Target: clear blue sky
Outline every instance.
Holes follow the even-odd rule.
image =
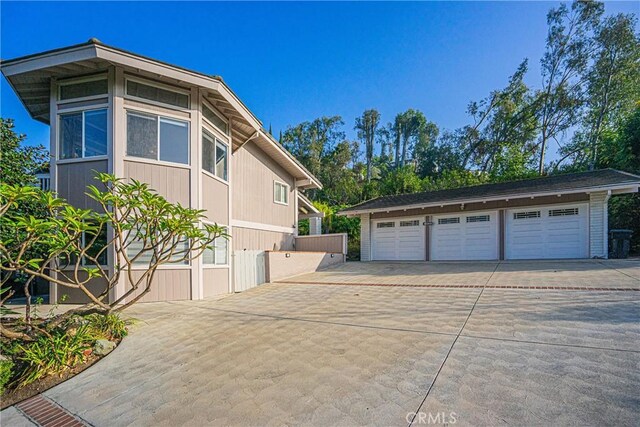
[[[267,128],[272,124],[274,135],[288,126],[324,115],[342,115],[351,138],[354,120],[364,109],[378,108],[385,123],[391,121],[396,113],[411,108],[419,109],[442,128],[453,129],[469,122],[465,109],[470,100],[478,100],[488,95],[491,90],[502,87],[523,58],[530,58],[529,84],[539,85],[539,60],[544,50],[547,11],[559,2],[521,2],[333,3],[224,3],[210,2],[176,3],[171,2],[57,3],[43,2],[31,3],[2,1],[0,56],[7,59],[82,42],[93,36],[108,44],[209,74],[220,74]],[[15,118],[18,131],[28,134],[30,143],[48,143],[48,127],[30,118],[3,77],[1,85],[1,116]],[[612,2],[606,4],[606,13],[639,12],[638,2]]]

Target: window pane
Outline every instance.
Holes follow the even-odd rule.
[[[215,245],[215,263],[218,265],[227,265],[227,245],[228,241],[224,238],[217,238],[214,243]]]
[[[127,113],[127,155],[138,157],[153,159],[157,159],[157,118],[153,116],[148,116],[130,113]]]
[[[215,162],[214,138],[205,132],[203,132],[202,147],[203,156],[202,169],[215,175],[215,167],[214,169]]]
[[[60,152],[58,157],[61,159],[82,158],[82,113],[75,113],[60,116],[60,132],[59,136],[60,140]]]
[[[214,264],[215,263],[214,258],[214,250],[210,248],[206,248],[208,249],[205,249],[202,256],[202,260],[203,264],[208,265]]]
[[[187,123],[160,118],[160,160],[171,162],[189,164],[188,153],[188,148],[189,140]]]
[[[216,141],[216,176],[217,176],[227,181],[227,146],[218,141]]]
[[[226,122],[211,110],[205,106],[203,106],[203,116],[208,120],[216,127],[224,133],[228,135],[228,127]]]
[[[64,100],[84,97],[107,94],[108,90],[106,78],[101,80],[96,80],[70,84],[60,84],[60,100]]]
[[[282,199],[283,203],[289,204],[288,203],[288,187],[285,185],[283,185],[282,188],[282,193],[283,197]]]
[[[127,83],[127,94],[133,96],[180,107],[185,108],[189,108],[189,99],[188,95],[136,82],[128,80]]]
[[[85,157],[99,156],[107,154],[107,109],[103,110],[89,111],[85,112]]]
[[[189,264],[188,260],[183,260],[184,257],[188,255],[189,247],[189,241],[181,238],[174,241],[178,244],[177,245],[168,263],[172,263]]]

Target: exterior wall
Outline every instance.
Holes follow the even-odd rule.
[[[243,250],[294,250],[294,239],[295,237],[293,233],[288,233],[254,229],[233,226],[232,231],[231,245],[234,251]]]
[[[229,268],[204,268],[203,270],[203,297],[205,298],[229,293]]]
[[[464,202],[435,207],[412,209],[405,210],[399,209],[394,211],[384,212],[379,212],[371,214],[371,219],[378,219],[409,216],[434,215],[449,213],[488,210],[495,210],[522,207],[531,206],[584,202],[589,200],[589,195],[585,193],[566,194],[560,197],[554,196],[537,197],[533,199],[529,198],[523,198],[482,203],[464,203]],[[465,208],[460,208],[463,203]]]
[[[318,235],[322,234],[322,218],[318,217],[313,217],[309,218],[309,234],[312,235]]]
[[[61,299],[64,298],[64,303],[73,304],[83,304],[90,301],[82,290],[59,286],[56,302],[61,302]],[[99,295],[105,290],[107,283],[103,278],[93,278],[86,286],[89,291],[95,295]],[[80,280],[85,280],[88,273],[79,271]]]
[[[191,268],[181,268],[179,269],[160,269],[156,271],[150,291],[139,302],[149,302],[179,300],[186,300],[191,299]],[[142,270],[134,272],[133,276],[135,281],[143,274]],[[130,289],[130,282],[125,277],[126,290]],[[143,287],[138,290],[142,291]]]
[[[297,221],[295,183],[293,178],[254,144],[249,142],[233,154],[231,163],[232,199],[232,219],[241,221],[285,227],[297,227]],[[274,202],[274,181],[280,181],[290,186],[288,205],[279,204]]]
[[[605,192],[590,193],[589,204],[589,213],[590,219],[589,223],[590,257],[597,257],[608,258],[608,204],[609,194]]]
[[[360,257],[361,261],[371,261],[371,237],[370,233],[371,225],[371,216],[368,214],[360,214],[361,222],[361,252]]]
[[[267,268],[266,275],[267,282],[272,282],[296,275],[313,272],[326,267],[344,262],[344,255],[338,253],[334,254],[322,252],[292,252],[266,251],[267,258],[266,263]]]
[[[98,172],[108,172],[108,167],[107,160],[96,160],[67,163],[59,163],[57,166],[57,191],[60,197],[64,198],[72,205],[79,208],[99,210],[99,204],[86,195],[88,185],[95,185],[100,188],[99,182],[95,180],[94,170]]]
[[[229,186],[222,182],[202,172],[202,203],[201,208],[205,210],[205,214],[208,220],[223,225],[229,225]]]
[[[341,253],[346,255],[347,249],[347,233],[339,233],[337,234],[314,235],[304,236],[297,236],[295,239],[295,247],[296,251],[313,252],[318,252]]]
[[[130,179],[135,179],[147,183],[161,195],[165,197],[170,203],[179,203],[185,206],[190,206],[190,173],[189,169],[176,166],[170,166],[130,160],[124,160],[124,177]]]

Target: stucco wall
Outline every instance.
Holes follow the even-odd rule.
[[[317,271],[319,269],[325,268],[332,265],[343,263],[346,257],[341,253],[307,252],[266,251],[266,278],[267,282],[272,282],[300,274]]]

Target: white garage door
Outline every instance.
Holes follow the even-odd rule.
[[[431,231],[431,260],[491,260],[498,259],[498,220],[497,211],[487,212],[434,216]]]
[[[545,207],[508,210],[506,214],[506,237],[505,241],[506,251],[506,259],[549,259],[572,258],[588,258],[588,208],[586,204],[578,205]]]
[[[425,231],[424,218],[403,218],[401,219],[389,219],[373,221],[372,226],[372,260],[425,260]]]

